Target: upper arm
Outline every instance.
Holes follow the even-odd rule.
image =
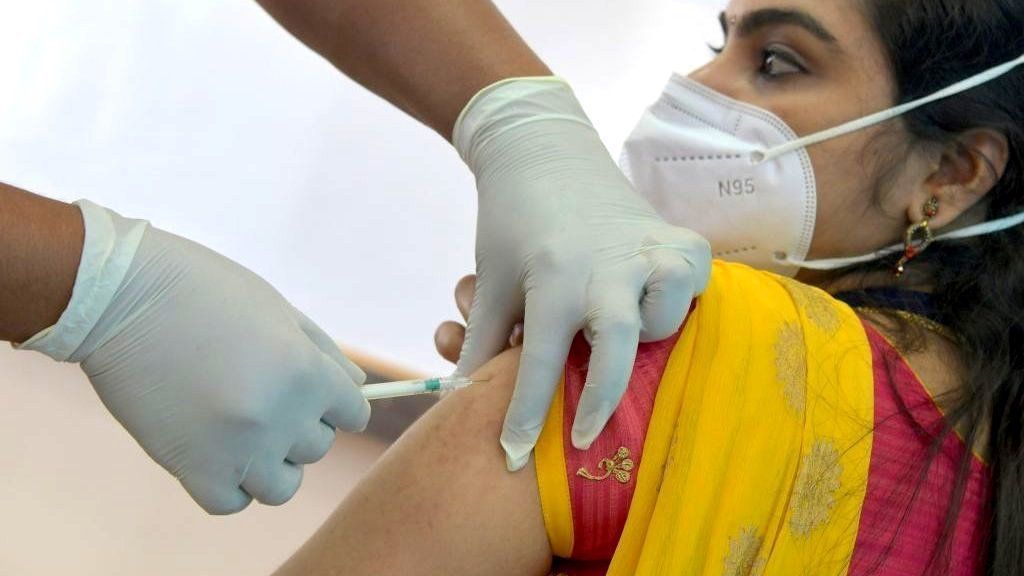
[[[516,474],[507,472],[499,437],[515,380],[520,350],[514,349],[500,355],[479,370],[475,377],[490,380],[450,394],[412,426],[380,460],[304,547],[278,571],[279,576],[343,573],[347,575],[379,574],[484,574],[547,575],[552,558],[538,496],[536,474],[532,464]]]

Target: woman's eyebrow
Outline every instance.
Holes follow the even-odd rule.
[[[802,28],[824,42],[835,45],[839,42],[822,23],[806,12],[794,9],[786,9],[770,8],[755,11],[744,16],[739,23],[737,33],[742,37],[749,36],[769,26],[789,25]],[[724,11],[718,16],[724,32],[728,35],[731,27],[730,21]]]

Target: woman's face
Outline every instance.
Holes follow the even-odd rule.
[[[735,99],[770,110],[789,124],[798,135],[811,134],[895,105],[897,89],[884,51],[856,0],[732,0],[722,15],[726,38],[721,52],[710,63],[690,74],[691,78]],[[910,138],[900,122],[892,122],[809,147],[818,185],[817,223],[809,258],[859,255],[898,242],[908,224],[908,203],[911,193],[919,189],[934,167],[920,155],[908,155],[895,171],[880,179],[883,167],[891,167],[893,157],[902,158]],[[883,180],[884,190],[877,190]]]

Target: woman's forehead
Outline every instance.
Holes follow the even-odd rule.
[[[863,10],[858,4],[864,0],[731,0],[724,7],[725,17],[730,25],[739,25],[745,19],[763,12],[787,13],[803,17],[828,31],[832,35],[840,39],[861,35],[869,31]]]
[[[798,27],[828,45],[842,63],[846,74],[868,82],[877,83],[880,78],[888,77],[890,67],[887,54],[865,8],[865,3],[871,0],[732,0],[724,5],[722,16],[724,25],[730,30],[744,31],[769,29],[775,27]]]

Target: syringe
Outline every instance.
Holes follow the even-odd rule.
[[[455,376],[416,380],[396,381],[392,382],[369,384],[361,387],[362,393],[367,400],[371,400],[393,398],[423,394],[442,391],[454,390],[466,387],[477,382],[486,381],[479,379],[475,380],[465,377],[453,377]]]

